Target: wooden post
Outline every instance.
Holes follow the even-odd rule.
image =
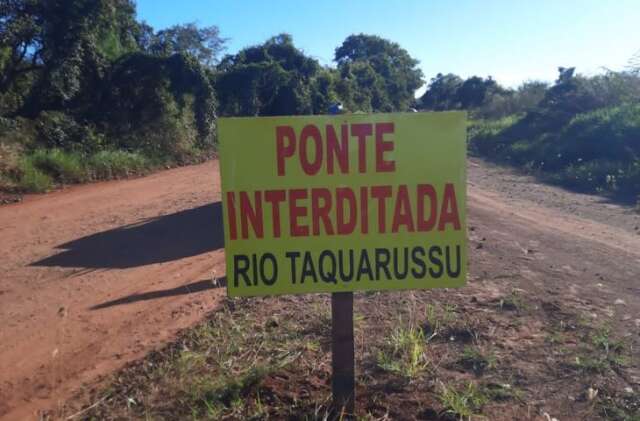
[[[332,405],[338,419],[353,418],[355,400],[354,339],[353,316],[353,292],[338,292],[332,293],[331,302],[332,324]],[[342,105],[338,103],[330,106],[328,111],[332,116],[342,113]]]
[[[334,411],[339,418],[350,418],[354,414],[355,392],[354,346],[353,309],[353,292],[338,292],[332,294],[331,305],[332,317],[332,394]]]

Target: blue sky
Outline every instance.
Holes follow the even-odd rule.
[[[515,86],[523,81],[532,79],[552,81],[557,76],[557,66],[576,66],[579,73],[594,74],[605,68],[622,70],[630,58],[640,50],[640,0],[512,0],[456,1],[434,0],[349,0],[294,1],[290,0],[137,0],[139,19],[145,20],[157,30],[177,23],[196,22],[201,25],[218,25],[224,37],[230,38],[227,53],[233,53],[246,46],[261,43],[270,36],[283,32],[290,33],[298,47],[324,64],[332,64],[333,51],[349,34],[362,33],[376,34],[397,42],[418,60],[427,80],[439,72],[453,72],[465,77],[472,75],[492,76],[504,85]]]

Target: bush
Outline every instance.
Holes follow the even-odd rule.
[[[125,56],[115,64],[109,78],[104,84],[104,91],[98,107],[94,111],[96,118],[100,121],[111,142],[111,148],[140,151],[148,155],[161,157],[181,163],[188,163],[198,158],[201,151],[213,149],[215,144],[215,132],[216,104],[214,92],[205,69],[192,58],[177,54],[167,58],[136,53]]]
[[[140,154],[122,151],[101,151],[90,157],[88,161],[88,165],[91,178],[96,180],[101,179],[123,178],[133,175],[138,175],[143,174],[149,170],[152,166],[150,160]]]
[[[79,183],[87,180],[86,170],[82,162],[82,157],[76,153],[65,152],[59,149],[43,150],[45,149],[38,149],[26,158],[33,167],[46,174],[56,181],[65,184]]]
[[[514,127],[519,121],[520,117],[516,115],[511,115],[495,120],[478,120],[471,123],[468,128],[468,136],[470,140],[469,147],[471,152],[483,155],[495,155],[501,148],[505,146],[505,142],[504,133],[506,129]]]
[[[51,189],[53,185],[53,181],[49,176],[38,169],[34,166],[31,160],[27,159],[23,159],[20,164],[18,179],[16,185],[16,189],[21,192],[27,192],[42,193]]]
[[[104,135],[97,133],[94,127],[86,122],[77,120],[69,114],[55,111],[44,111],[39,114],[35,121],[39,145],[40,144],[47,148],[58,148],[80,152],[87,153],[98,150],[103,147],[105,140]]]
[[[558,129],[549,130],[543,125],[537,125],[527,116],[522,118],[510,117],[494,121],[478,121],[471,125],[469,129],[471,151],[490,158],[534,170],[541,171],[549,180],[584,191],[604,191],[627,194],[640,194],[640,104],[627,103],[614,107],[608,107],[577,114]]]

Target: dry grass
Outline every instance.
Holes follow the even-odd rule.
[[[523,419],[548,413],[560,419],[568,419],[567,414],[590,419],[633,420],[640,402],[637,396],[625,394],[630,363],[622,364],[618,358],[628,355],[629,346],[621,343],[611,329],[584,323],[578,313],[552,311],[547,303],[520,298],[519,311],[507,311],[492,297],[468,299],[463,295],[431,291],[357,294],[355,304],[356,323],[357,415],[363,419],[394,419],[417,418],[449,420],[466,419]],[[227,300],[221,309],[211,314],[205,322],[186,332],[174,343],[117,373],[103,389],[85,392],[79,399],[87,406],[97,402],[82,415],[89,419],[329,419],[330,387],[330,306],[327,294],[302,296]],[[586,357],[605,363],[606,368],[593,370],[585,367]],[[599,391],[595,399],[584,397],[589,387]],[[65,408],[67,414],[82,409],[75,404]]]

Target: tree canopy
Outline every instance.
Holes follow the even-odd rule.
[[[214,25],[200,28],[194,23],[189,23],[181,25],[175,25],[166,29],[161,30],[156,33],[149,36],[149,40],[143,41],[148,44],[146,50],[156,55],[163,56],[170,56],[177,53],[191,55],[204,65],[211,66],[216,63],[219,55],[225,48],[226,39],[222,38],[218,27]]]
[[[287,115],[322,112],[314,109],[311,90],[322,68],[316,60],[306,56],[303,52],[294,46],[291,36],[287,34],[280,34],[269,39],[263,44],[246,48],[233,55],[226,55],[217,67],[216,88],[222,107],[221,112],[225,115]]]
[[[341,89],[346,103],[352,108],[364,111],[383,111],[406,110],[413,104],[415,91],[423,85],[423,73],[418,67],[419,61],[411,57],[408,52],[396,43],[374,35],[359,34],[349,36],[335,51],[335,58],[343,85]]]

